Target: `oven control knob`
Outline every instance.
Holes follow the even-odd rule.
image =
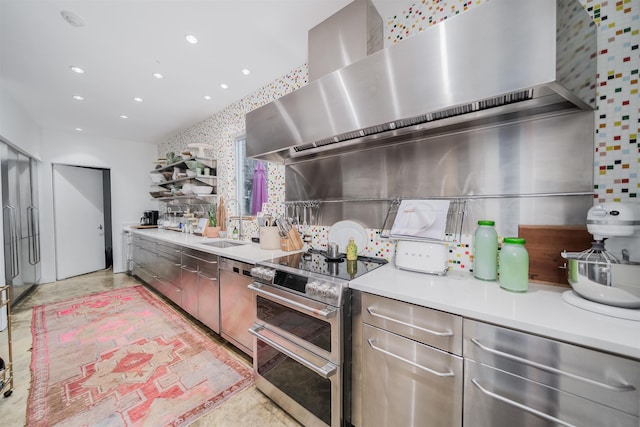
[[[262,274],[262,278],[266,280],[273,280],[273,279],[275,276],[276,271],[274,269],[264,268]]]
[[[307,282],[305,285],[305,293],[309,295],[310,296],[320,296],[322,291],[321,285],[322,284],[316,281],[310,281],[312,282]]]

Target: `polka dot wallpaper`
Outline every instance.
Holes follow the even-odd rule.
[[[640,144],[637,137],[640,130],[640,96],[639,92],[640,42],[640,2],[635,0],[601,1],[579,0],[597,24],[598,38],[598,63],[596,127],[594,131],[594,202],[616,201],[625,202],[636,202],[640,191]],[[160,143],[158,152],[160,156],[169,151],[181,151],[192,142],[205,142],[214,145],[213,156],[218,158],[219,192],[228,200],[235,192],[234,140],[244,129],[244,114],[307,84],[307,66],[305,64],[186,131]],[[476,7],[489,0],[422,0],[390,17],[383,17],[385,25],[385,42],[387,46],[401,42],[427,28]],[[270,164],[268,178],[269,203],[264,208],[271,212],[282,212],[284,197],[284,167]],[[470,270],[473,261],[472,236],[464,234],[459,241],[449,243],[450,265],[453,270]],[[392,241],[380,238],[378,230],[368,230],[369,238],[365,254],[389,259],[393,256],[395,247]],[[300,231],[311,235],[313,247],[326,247],[328,227],[314,226]],[[257,228],[253,227],[251,231],[257,235]]]

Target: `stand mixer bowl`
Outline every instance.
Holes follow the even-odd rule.
[[[592,261],[584,259],[576,258],[574,254],[563,252],[562,256],[567,259],[568,275],[568,281],[574,291],[585,299],[608,305],[627,308],[640,308],[640,265],[636,264],[620,264],[607,261]]]

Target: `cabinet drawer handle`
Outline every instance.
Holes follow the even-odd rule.
[[[196,270],[191,269],[186,266],[182,265],[181,268],[186,271],[190,273],[198,273],[198,272],[197,268]]]
[[[512,400],[498,394],[490,391],[481,386],[477,379],[473,378],[471,381],[482,393],[486,395],[509,405],[520,409],[541,418],[554,423],[569,427],[576,427],[572,424],[568,423],[550,415],[544,413],[535,409]]]
[[[217,281],[218,279],[216,277],[210,276],[199,271],[198,274],[198,276],[205,278],[206,280],[213,281]]]
[[[636,389],[635,387],[629,384],[616,385],[612,385],[604,383],[584,377],[564,371],[542,364],[532,361],[488,347],[479,342],[476,338],[471,338],[470,340],[481,349],[492,354],[506,358],[513,361],[546,371],[555,374],[561,375],[580,381],[606,389],[612,391],[621,392],[628,391],[632,391]]]
[[[192,254],[188,253],[183,253],[183,256],[186,256],[208,264],[216,264],[219,262],[212,260],[208,260],[204,258],[196,256]]]
[[[161,254],[157,254],[158,257],[171,262],[174,266],[181,266],[181,263],[176,263],[174,260],[174,259],[168,257]]]
[[[375,340],[373,339],[368,339],[367,341],[371,348],[382,353],[399,360],[424,371],[430,374],[435,375],[439,377],[452,377],[456,375],[451,371],[445,372],[439,372],[423,366],[412,361],[404,358],[388,351],[377,346],[373,344]]]
[[[447,331],[441,332],[435,331],[421,327],[396,319],[383,315],[374,312],[372,307],[367,307],[368,313],[373,316],[409,327],[415,329],[425,332],[429,334],[434,335],[441,337],[448,337],[454,335],[452,331]]]

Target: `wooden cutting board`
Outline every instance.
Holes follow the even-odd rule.
[[[566,270],[558,268],[565,264],[565,260],[561,256],[561,251],[574,252],[580,252],[590,248],[593,237],[587,230],[586,226],[571,226],[523,225],[519,225],[519,237],[526,239],[525,246],[529,255],[529,268],[530,280],[534,282],[569,287]]]

